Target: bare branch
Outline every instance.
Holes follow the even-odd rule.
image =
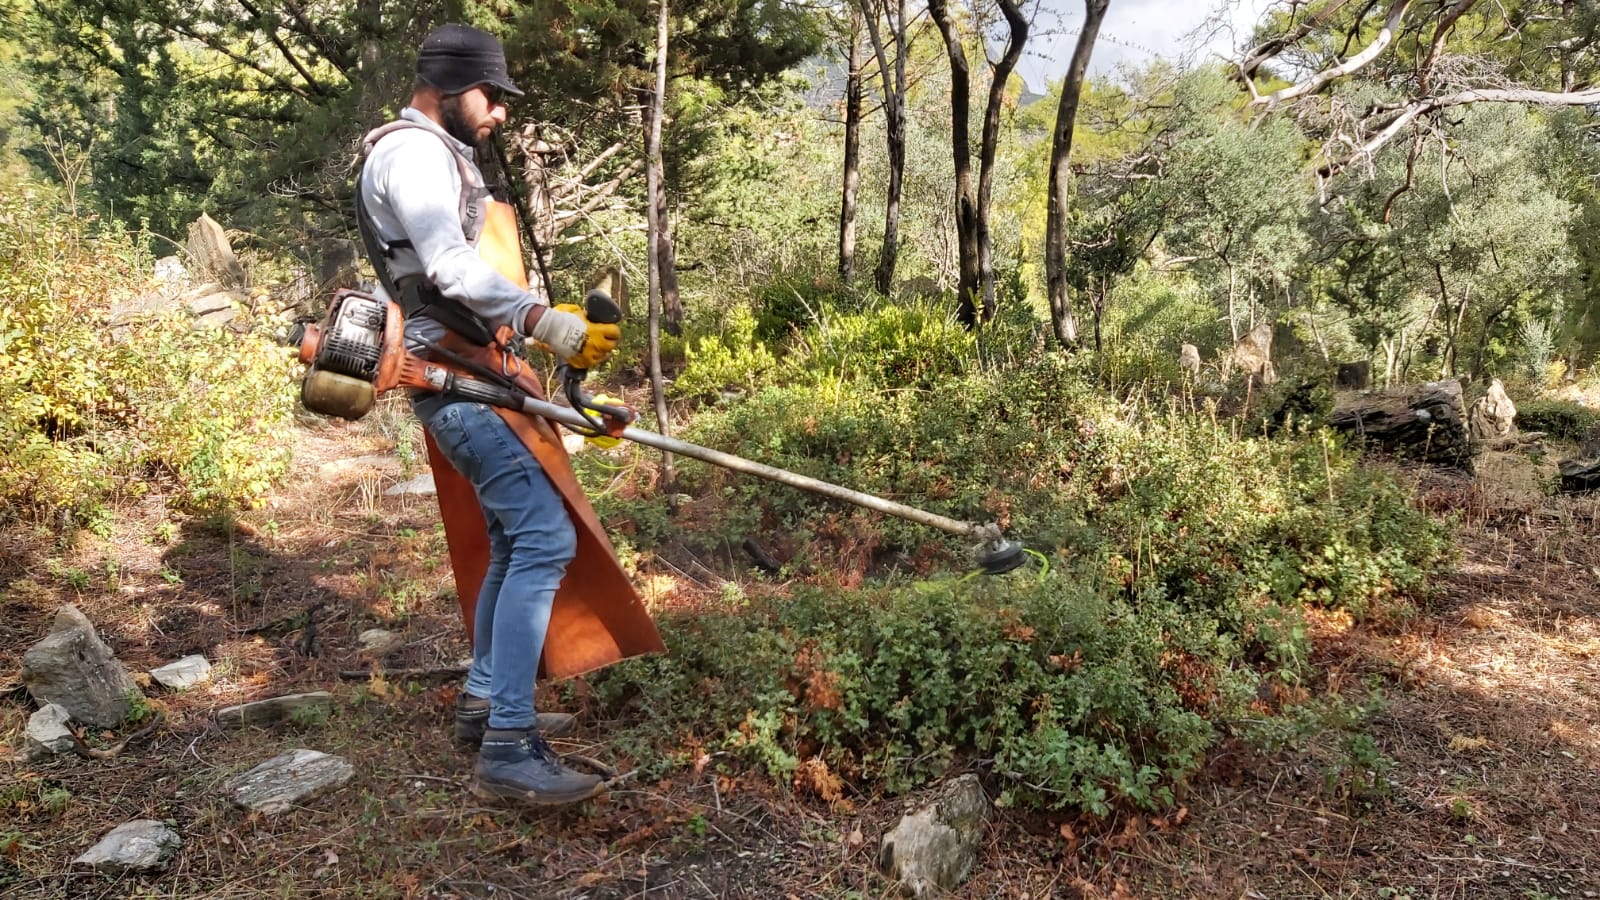
[[[1423,92],[1428,90],[1432,69],[1448,35],[1458,20],[1468,11],[1477,4],[1478,0],[1461,0],[1445,12],[1443,17],[1435,27],[1434,34],[1429,50],[1419,69],[1419,83]]]
[[[1399,25],[1414,0],[1392,0],[1385,22],[1378,34],[1366,48],[1337,65],[1324,70],[1301,82],[1252,100],[1252,105],[1263,105],[1270,109],[1282,102],[1319,91],[1335,80],[1359,70],[1377,58],[1393,41]]]
[[[1478,103],[1513,103],[1543,106],[1578,106],[1600,103],[1600,88],[1571,92],[1558,92],[1511,88],[1496,89],[1472,89],[1441,96],[1421,98],[1410,103],[1396,115],[1374,136],[1348,156],[1325,165],[1317,171],[1324,176],[1336,174],[1355,162],[1370,157],[1383,147],[1420,116],[1447,108]]]
[[[1349,2],[1349,0],[1328,0],[1324,5],[1309,15],[1291,30],[1258,45],[1247,52],[1244,61],[1239,64],[1241,75],[1247,81],[1254,76],[1259,67],[1274,58],[1284,50],[1303,39]]]

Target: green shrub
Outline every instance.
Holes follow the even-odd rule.
[[[1557,439],[1581,442],[1589,429],[1600,423],[1600,412],[1586,405],[1571,401],[1537,399],[1517,402],[1516,424],[1519,430],[1527,432],[1544,432]]]
[[[96,232],[82,221],[52,216],[43,200],[26,192],[0,200],[0,319],[0,506],[14,514],[67,508],[81,524],[99,520],[107,503],[145,491],[152,473],[172,477],[178,505],[209,510],[254,502],[287,467],[288,451],[280,432],[288,424],[295,366],[289,353],[265,337],[226,329],[196,330],[184,311],[122,324],[113,340],[107,318],[112,301],[144,289],[148,260],[122,232]]]
[[[1007,800],[1044,807],[1158,807],[1170,802],[1216,736],[1252,702],[1261,680],[1294,683],[1306,676],[1307,632],[1301,610],[1308,605],[1347,610],[1358,616],[1401,609],[1449,553],[1448,531],[1415,509],[1401,486],[1370,470],[1329,433],[1292,427],[1265,438],[1182,404],[1120,403],[1088,387],[1083,364],[1048,357],[1009,371],[948,377],[929,391],[770,387],[695,417],[689,439],[967,521],[1000,523],[1052,562],[1049,574],[895,585],[928,565],[968,565],[961,543],[924,527],[854,511],[800,492],[685,462],[681,486],[694,495],[697,521],[717,523],[715,535],[674,532],[674,540],[737,541],[751,532],[786,540],[794,572],[811,571],[810,584],[789,597],[663,623],[672,653],[616,668],[599,681],[605,701],[678,733],[723,744],[782,779],[808,784],[816,759],[858,790],[901,790],[936,776],[958,758],[988,759]],[[885,585],[861,579],[872,570],[892,577]]]
[[[710,399],[729,389],[752,389],[761,384],[777,365],[777,360],[767,346],[755,339],[757,324],[755,317],[747,305],[736,304],[724,310],[718,321],[718,331],[694,338],[688,342],[685,365],[678,374],[672,387],[673,395],[686,398]]]

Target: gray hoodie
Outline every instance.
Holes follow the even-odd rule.
[[[450,149],[454,147],[470,160],[474,149],[454,139],[418,110],[407,107],[400,116],[423,127],[400,129],[379,141],[363,166],[359,186],[379,239],[385,244],[402,239],[411,241],[410,248],[395,248],[388,268],[396,281],[420,273],[445,296],[456,300],[485,320],[492,329],[508,324],[524,338],[523,325],[534,304],[547,305],[549,300],[518,286],[481,259],[465,237],[460,212],[461,176]],[[444,333],[444,327],[424,314],[409,318],[406,329],[408,339],[438,340]],[[473,190],[480,205],[488,195],[479,175]]]

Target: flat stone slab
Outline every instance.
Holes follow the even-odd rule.
[[[149,674],[154,681],[169,689],[182,690],[209,679],[212,666],[203,655],[189,655],[169,664],[150,670]]]
[[[24,737],[24,752],[29,762],[38,762],[60,754],[74,752],[74,743],[68,725],[70,715],[66,709],[56,704],[47,704],[30,716]]]
[[[326,711],[332,708],[332,695],[324,690],[299,694],[287,695],[224,708],[216,714],[217,722],[220,727],[234,727],[271,724],[286,718],[298,708],[320,708]]]
[[[437,496],[436,484],[432,472],[428,472],[403,482],[398,483],[385,490],[385,496]]]
[[[228,781],[223,788],[230,798],[239,807],[266,814],[275,814],[287,811],[318,795],[341,787],[355,775],[354,767],[342,758],[310,749],[295,749],[275,757]]]
[[[400,467],[398,457],[392,454],[370,454],[323,463],[318,470],[319,476],[325,479],[329,479],[361,471],[377,471]]]
[[[74,865],[88,866],[97,870],[116,873],[133,871],[138,872],[152,871],[164,868],[183,843],[181,837],[163,822],[152,820],[134,820],[116,827],[96,844],[74,861]]]

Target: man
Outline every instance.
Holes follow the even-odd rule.
[[[509,78],[502,46],[491,34],[463,25],[446,25],[431,31],[421,47],[413,96],[401,119],[368,135],[358,190],[358,216],[373,264],[406,311],[407,346],[423,357],[438,347],[506,353],[491,335],[526,337],[574,367],[588,369],[605,360],[621,337],[617,325],[591,323],[574,305],[555,308],[487,263],[476,251],[488,195],[473,149],[506,121],[505,95],[522,95]],[[533,695],[557,591],[579,546],[570,507],[592,514],[569,472],[554,473],[535,451],[530,427],[508,412],[443,393],[417,393],[411,402],[437,451],[472,486],[487,534],[488,560],[473,609],[463,594],[463,612],[473,624],[474,659],[456,710],[456,737],[480,745],[472,782],[474,794],[540,805],[574,804],[604,789],[601,778],[566,767],[539,732],[558,723],[534,713]],[[453,561],[457,559],[458,534],[450,534]]]

